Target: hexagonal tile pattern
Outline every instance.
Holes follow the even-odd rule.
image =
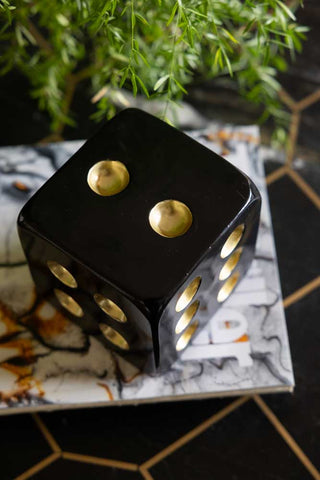
[[[155,405],[147,405],[103,408],[41,414],[41,416],[63,450],[78,453],[137,463],[141,463],[209,417],[230,403],[230,399],[214,399],[189,402],[162,403]]]
[[[52,453],[51,449],[30,415],[18,415],[14,416],[0,417],[0,445],[1,459],[0,476],[1,480],[10,480],[14,478],[30,468],[35,464],[39,462]]]
[[[254,479],[269,480],[273,479],[298,480],[310,480],[311,478],[309,474],[253,401],[249,401],[216,424],[150,469],[151,474],[154,480],[173,480],[177,479],[192,480],[196,479],[207,480],[224,480],[228,479],[241,480]]]

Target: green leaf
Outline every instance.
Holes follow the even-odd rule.
[[[149,93],[145,85],[139,76],[136,75],[136,79],[138,82],[141,88],[147,97],[148,99],[149,97]]]
[[[246,26],[243,32],[243,34],[247,33],[251,28],[256,21],[256,18],[253,18]]]
[[[150,65],[148,61],[144,55],[142,54],[140,50],[139,50],[135,52],[137,53],[137,54],[142,60],[147,67],[150,67]]]
[[[238,40],[236,40],[234,36],[230,33],[232,32],[230,32],[224,28],[221,29],[224,31],[224,32],[233,43],[238,44],[239,44]]]
[[[174,123],[167,117],[169,116],[165,116],[163,119],[164,121],[170,125],[170,126],[175,127]]]
[[[122,88],[128,76],[129,72],[129,67],[126,67],[124,71],[123,72],[119,85],[120,88]]]
[[[134,98],[137,94],[137,88],[136,77],[134,73],[132,71],[131,74],[131,80],[133,91]]]
[[[136,12],[135,15],[138,20],[143,24],[145,25],[149,25],[148,21],[141,15],[140,14]]]
[[[168,74],[165,75],[159,78],[157,82],[155,83],[154,87],[154,91],[160,90],[158,89],[169,79],[170,75]]]
[[[188,94],[187,90],[183,87],[181,83],[175,78],[173,78],[173,80],[174,82],[183,93]]]
[[[283,9],[283,10],[291,19],[295,21],[296,19],[296,18],[292,11],[280,0],[276,0],[276,2],[279,6],[279,7]]]
[[[231,63],[228,56],[225,51],[224,49],[220,50],[222,51],[223,59],[226,64],[228,71],[231,77],[233,77],[233,73]]]
[[[261,79],[269,85],[273,90],[278,91],[281,87],[281,86],[277,80],[273,77],[267,74],[263,73],[261,75]]]
[[[171,14],[168,20],[166,25],[169,26],[172,22],[175,16],[178,6],[178,2],[176,2],[171,12]]]
[[[277,56],[273,58],[273,62],[275,66],[279,71],[283,72],[287,70],[287,63],[283,57]]]
[[[216,52],[215,54],[214,61],[214,66],[217,67],[219,63],[222,69],[223,67],[221,56],[221,51],[220,47],[219,47]]]
[[[200,17],[204,19],[207,19],[208,18],[207,15],[203,14],[202,13],[191,8],[188,8],[187,11],[194,14],[195,15]]]
[[[63,14],[59,13],[56,16],[56,18],[59,24],[65,27],[69,26],[69,22],[68,18],[66,18]]]

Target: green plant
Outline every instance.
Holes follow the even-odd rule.
[[[93,94],[104,88],[131,88],[135,96],[140,91],[149,98],[160,97],[166,99],[166,105],[187,93],[186,88],[195,75],[205,78],[227,75],[232,77],[238,83],[240,91],[247,99],[264,106],[263,119],[271,115],[281,122],[286,121],[277,96],[280,86],[276,78],[277,71],[283,71],[287,69],[286,50],[294,57],[295,51],[300,52],[307,28],[297,25],[293,11],[298,5],[290,6],[280,0],[126,0],[0,0],[0,11],[2,22],[0,33],[1,47],[1,73],[5,73],[14,67],[23,72],[31,82],[33,96],[38,99],[40,107],[51,114],[53,131],[62,122],[73,123],[73,119],[68,115],[66,106],[68,99],[65,94],[69,80],[91,78]],[[113,114],[113,106],[107,94],[99,100],[96,117]],[[163,113],[166,117],[166,107]]]

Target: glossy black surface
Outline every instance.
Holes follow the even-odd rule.
[[[141,480],[141,475],[136,471],[128,471],[115,468],[107,468],[104,466],[94,465],[87,463],[64,459],[59,459],[59,460],[50,465],[44,470],[37,473],[31,477],[35,480],[46,480],[69,479],[67,478],[75,479],[79,478],[83,479],[102,480]]]
[[[294,394],[265,396],[265,400],[319,471],[320,468],[320,451],[319,447],[320,431],[320,349],[320,324],[319,320],[320,302],[320,287],[295,302],[286,309],[286,317],[296,385]],[[320,251],[319,247],[320,229],[320,220],[319,211],[313,203],[292,180],[288,175],[268,186],[275,237],[279,263],[281,283],[285,298],[318,277],[320,272]],[[314,181],[314,187],[320,188],[320,166],[306,162],[302,162],[298,171],[311,186]],[[275,162],[268,162],[267,166],[268,170],[280,165]]]
[[[273,213],[272,221],[275,234],[275,239],[279,262],[280,273],[286,271],[287,273],[286,277],[281,279],[283,296],[285,297],[312,279],[319,275],[320,255],[318,226],[319,228],[319,213],[316,207],[304,194],[296,185],[289,176],[286,176],[269,186],[270,203]],[[296,264],[297,258],[301,259],[298,270]],[[278,205],[282,205],[282,208],[277,208]]]
[[[238,263],[234,271],[240,273],[239,282],[244,277],[253,259],[260,212],[260,198],[253,196],[252,200],[235,220],[230,225],[227,232],[221,239],[217,240],[203,258],[199,259],[198,264],[192,273],[192,278],[201,277],[201,286],[192,301],[200,300],[200,305],[195,318],[199,323],[199,331],[205,325],[214,312],[218,310],[221,305],[217,300],[218,293],[226,281],[219,281],[219,274],[227,259],[222,259],[220,255],[221,249],[230,232],[243,223],[246,227],[238,247],[243,249]],[[165,309],[160,319],[159,338],[159,364],[164,371],[177,359],[178,353],[174,347],[180,335],[175,333],[175,327],[183,312],[177,313],[175,310],[176,303],[180,295],[190,282],[190,278],[181,287],[176,295],[172,297]]]
[[[309,476],[300,462],[254,403],[250,401],[221,421],[209,428],[202,434],[189,443],[183,446],[163,461],[150,469],[153,480],[160,480],[164,479],[173,480],[178,479],[191,480],[198,479],[205,480],[248,479],[271,480],[275,479],[296,480],[309,480]]]
[[[70,451],[100,457],[104,457],[108,451],[108,458],[136,463],[142,463],[176,440],[210,416],[231,403],[232,399],[218,399],[212,400],[191,401],[167,403],[145,405],[141,407],[132,406],[120,407],[108,407],[112,410],[107,410],[103,408],[49,413],[41,414],[41,418],[45,421],[59,444],[64,451]]]
[[[268,404],[303,449],[306,454],[318,469],[320,469],[320,451],[319,447],[320,437],[320,385],[319,381],[320,363],[319,347],[320,343],[319,311],[320,301],[320,289],[318,288],[305,298],[292,305],[286,310],[286,314],[296,384],[294,395],[272,395],[264,398]]]
[[[1,480],[10,480],[15,478],[19,475],[33,466],[51,453],[50,447],[41,433],[30,415],[20,415],[13,417],[0,417],[0,428],[1,432],[0,443],[0,458],[1,460],[0,475]]]
[[[19,217],[20,235],[39,294],[59,306],[52,292],[54,288],[60,288],[74,298],[86,313],[81,319],[68,315],[89,332],[97,335],[105,342],[99,330],[98,322],[105,322],[124,336],[130,345],[130,352],[122,352],[128,360],[153,371],[155,363],[166,370],[177,357],[174,327],[180,316],[173,310],[179,295],[195,275],[201,275],[202,281],[198,294],[202,298],[199,313],[200,326],[204,325],[219,307],[216,297],[221,284],[217,277],[224,261],[220,259],[220,252],[224,242],[237,225],[244,223],[245,229],[240,245],[244,250],[237,268],[242,278],[252,259],[260,211],[260,196],[252,182],[243,174],[224,159],[160,120],[139,110],[128,109],[112,119],[75,154],[27,203]],[[165,238],[153,231],[148,222],[149,211],[159,202],[168,199],[179,200],[188,206],[193,216],[193,222],[186,234],[175,238]],[[104,159],[120,160],[129,170],[130,182],[122,192],[110,197],[99,196],[87,186],[88,170],[96,163]],[[94,293],[101,293],[115,302],[123,309],[129,321],[122,325],[103,313],[93,301]],[[77,289],[65,287],[48,271],[47,260],[54,260],[68,268],[79,284]],[[154,349],[154,358],[149,359],[149,352]]]
[[[129,296],[143,300],[162,299],[172,293],[194,266],[200,257],[227,227],[247,203],[250,196],[249,180],[226,161],[180,132],[146,113],[130,109],[121,113],[109,122],[76,153],[39,191],[23,209],[21,222],[26,228],[34,229],[44,237],[115,285]],[[168,239],[159,236],[149,227],[148,216],[151,209],[159,201],[173,198],[188,204],[193,214],[193,226],[183,237]],[[87,183],[88,169],[97,162],[107,158],[119,160],[127,166],[131,179],[127,188],[119,194],[112,197],[101,197],[91,191]]]

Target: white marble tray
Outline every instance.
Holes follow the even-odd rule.
[[[16,217],[23,204],[79,147],[82,142],[66,142],[38,147],[27,146],[0,148],[0,414],[37,410],[163,401],[258,392],[292,391],[294,382],[279,280],[262,160],[259,156],[259,133],[257,127],[235,127],[210,125],[204,130],[191,132],[193,137],[227,158],[251,177],[259,188],[263,199],[262,214],[255,259],[247,275],[205,330],[201,331],[170,371],[163,376],[149,376],[142,374],[115,354],[107,350],[95,339],[85,335],[80,329],[47,304],[41,303],[35,308],[35,291],[16,232]],[[227,323],[229,328],[217,328]]]

